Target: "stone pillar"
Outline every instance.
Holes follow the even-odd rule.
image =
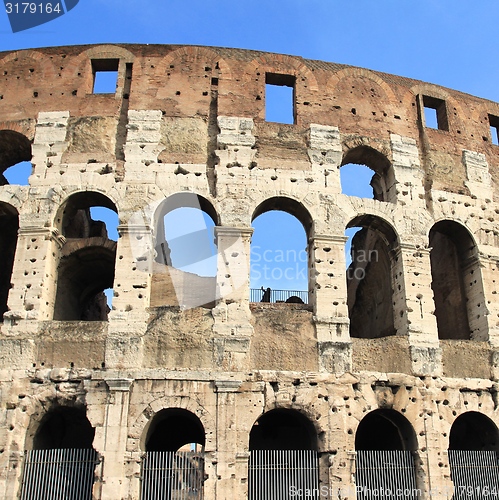
[[[484,154],[466,150],[463,150],[462,162],[466,170],[468,180],[465,183],[469,190],[472,196],[481,200],[493,201],[493,191],[488,163]]]
[[[237,407],[236,403],[237,393],[241,385],[241,381],[232,380],[215,381],[215,388],[217,395],[217,465],[216,473],[218,480],[214,488],[209,488],[209,485],[205,485],[205,500],[214,500],[222,496],[226,498],[247,498],[247,492],[241,492],[248,485],[240,480],[247,477],[247,469],[238,454],[240,450],[237,437]]]
[[[224,169],[227,167],[250,167],[254,162],[256,151],[254,147],[256,140],[252,133],[254,123],[252,118],[236,117],[218,116],[217,121],[220,131],[217,137],[217,146],[216,155],[218,156],[220,166]]]
[[[415,208],[425,209],[424,172],[420,165],[419,152],[415,139],[401,136],[392,133],[390,136],[393,160],[393,168],[395,179],[395,196],[391,199],[385,201],[395,201],[402,205],[409,205]]]
[[[349,334],[349,322],[347,300],[345,249],[346,236],[315,235],[310,240],[310,271],[309,275],[311,295],[311,300],[313,304],[319,351],[319,365],[321,370],[336,373],[342,373],[351,369],[351,344]]]
[[[218,256],[217,267],[217,306],[213,309],[214,323],[214,347],[215,365],[220,366],[222,370],[242,370],[246,368],[250,339],[253,329],[250,323],[251,314],[249,306],[249,292],[250,242],[253,228],[215,227],[215,234],[217,245]]]
[[[150,275],[153,263],[152,238],[150,227],[146,224],[120,225],[118,231],[120,235],[117,244],[115,274],[113,289],[114,293],[112,304],[112,310],[109,315],[109,325],[106,349],[106,368],[134,366],[141,366],[142,354],[142,332],[147,328],[147,323],[150,294]],[[134,337],[129,336],[133,330]]]
[[[125,494],[128,490],[128,486],[125,482],[125,459],[128,428],[128,416],[130,391],[133,380],[129,379],[110,379],[106,381],[108,389],[108,395],[103,426],[97,428],[94,440],[94,448],[103,456],[102,468],[101,500],[115,500],[119,498],[125,498]]]
[[[16,253],[12,275],[13,288],[10,290],[8,303],[9,309],[5,314],[5,323],[10,327],[15,326],[20,320],[48,320],[52,319],[57,283],[57,260],[51,255],[57,253],[64,243],[65,239],[59,235],[57,229],[34,226],[21,226],[18,233]],[[23,323],[23,328],[30,328],[29,324]]]
[[[37,121],[34,140],[32,147],[32,162],[34,169],[32,176],[30,178],[30,185],[34,186],[42,184],[53,186],[57,183],[60,183],[61,169],[67,170],[67,165],[61,165],[62,155],[67,147],[66,139],[68,122],[70,115],[69,111],[63,111],[61,112],[39,112]]]
[[[440,374],[442,369],[436,319],[434,312],[435,308],[431,286],[432,281],[429,249],[421,248],[408,244],[401,244],[398,258],[401,260],[400,272],[396,273],[396,277],[394,285],[394,312],[395,326],[400,335],[408,335],[410,346],[412,367],[414,375],[433,375]]]
[[[314,124],[310,124],[310,130],[308,156],[312,165],[312,170],[322,171],[324,175],[324,181],[329,193],[340,194],[341,190],[340,174],[339,169],[342,159],[342,148],[339,129],[336,127]]]
[[[155,169],[147,168],[151,163],[156,163],[159,155],[163,148],[159,144],[161,140],[161,130],[162,114],[161,110],[128,110],[127,136],[124,150],[126,163],[125,170],[125,180],[133,184],[144,183],[155,184],[156,178],[156,173]]]

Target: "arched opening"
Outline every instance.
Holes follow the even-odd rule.
[[[366,451],[415,451],[417,448],[417,439],[413,428],[409,421],[400,413],[391,409],[379,409],[371,412],[365,416],[359,424],[355,438],[355,447],[357,451],[361,450]]]
[[[495,423],[488,417],[478,412],[471,411],[462,414],[455,420],[451,428],[449,439],[449,450],[490,451],[499,452],[499,431]]]
[[[308,418],[298,411],[289,409],[275,409],[262,415],[253,426],[251,430],[249,447],[250,451],[257,450],[317,450],[317,437],[315,428]]]
[[[432,288],[434,296],[436,320],[440,339],[464,339],[487,340],[488,336],[485,314],[485,306],[482,281],[476,245],[470,233],[461,224],[448,220],[443,220],[435,224],[430,231],[429,238],[432,279]]]
[[[151,305],[179,305],[185,308],[214,305],[216,297],[217,252],[214,230],[219,221],[215,210],[211,203],[203,197],[193,193],[178,193],[169,197],[159,205],[155,217],[155,263],[151,301]],[[168,303],[161,302],[165,297]]]
[[[8,309],[8,298],[11,285],[11,279],[16,249],[17,243],[17,238],[19,226],[19,219],[17,211],[11,206],[0,202],[0,262],[2,262],[0,269],[0,322],[3,321],[3,315]]]
[[[205,430],[199,418],[188,410],[177,408],[169,408],[161,411],[155,416],[148,427],[145,442],[146,453],[142,465],[142,490],[141,499],[160,498],[176,498],[203,499]]]
[[[309,262],[308,239],[312,225],[312,220],[309,213],[302,204],[292,199],[275,197],[267,200],[258,206],[253,215],[252,224],[254,231],[251,242],[250,261],[250,276],[251,302],[309,303]]]
[[[351,149],[344,155],[340,169],[340,180],[342,189],[342,193],[350,196],[367,197],[380,201],[388,201],[395,202],[394,188],[395,182],[393,169],[389,160],[383,154],[368,146],[359,146]]]
[[[204,449],[205,443],[205,430],[199,418],[188,410],[176,408],[172,408],[162,410],[155,416],[148,429],[145,444],[146,451],[163,451],[174,452],[178,451],[187,445],[191,447]]]
[[[33,438],[31,449],[26,452],[21,499],[42,500],[55,497],[53,492],[57,491],[57,498],[76,498],[84,500],[91,500],[95,466],[98,462],[97,452],[93,448],[93,442],[95,431],[86,417],[84,409],[72,407],[64,407],[60,406],[48,412],[42,420]]]
[[[371,412],[365,416],[359,424],[355,438],[356,460],[356,471],[355,475],[357,498],[362,500],[371,498],[371,492],[376,491],[380,497],[384,498],[380,491],[390,492],[394,497],[397,490],[406,492],[405,498],[418,498],[416,483],[416,475],[413,452],[417,449],[417,439],[413,428],[409,421],[400,413],[391,409],[379,409]]]
[[[349,241],[351,245],[350,252],[351,256],[349,265],[346,272],[347,282],[347,299],[350,321],[350,336],[360,338],[377,338],[395,335],[397,331],[399,318],[394,315],[395,290],[401,292],[395,285],[397,278],[397,271],[400,264],[396,256],[398,248],[398,238],[392,227],[380,218],[370,215],[363,215],[355,218],[347,225],[347,232],[352,228],[357,229]]]
[[[301,490],[318,491],[319,479],[317,432],[311,421],[300,412],[290,409],[276,409],[263,414],[251,428],[249,443],[250,456],[249,465],[249,492],[248,499],[253,500],[259,500],[263,498],[288,498],[291,491]]]
[[[56,223],[65,238],[65,242],[59,253],[57,288],[54,307],[54,320],[106,321],[110,310],[113,288],[115,264],[118,217],[115,205],[104,195],[94,192],[80,192],[71,196],[59,211]]]
[[[28,185],[28,179],[32,172],[31,157],[32,159],[31,141],[21,133],[10,130],[0,130],[0,185],[11,184]]]
[[[478,412],[471,411],[462,414],[455,420],[451,428],[449,439],[449,460],[452,480],[456,491],[468,493],[467,498],[481,499],[487,496],[486,491],[491,492],[499,483],[499,468],[498,463],[499,441],[499,432],[495,423],[488,417]]]

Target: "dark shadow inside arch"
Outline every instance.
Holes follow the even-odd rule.
[[[488,417],[478,412],[469,411],[456,418],[451,428],[449,439],[449,449],[454,450],[481,451],[494,451],[499,452],[499,432],[495,423]]]
[[[83,409],[71,407],[58,407],[45,415],[33,439],[33,450],[64,449],[92,449],[95,430],[91,425]]]
[[[409,421],[400,413],[391,409],[379,409],[371,412],[364,417],[360,423],[357,430],[355,440],[355,446],[356,450],[376,451],[391,451],[395,450],[404,451],[413,451],[417,449],[417,439],[413,428]]]
[[[349,183],[342,173],[340,168],[340,175],[343,194],[365,197],[365,193],[372,191],[372,197],[379,201],[395,201],[394,190],[395,180],[392,166],[387,157],[378,151],[371,147],[363,145],[355,147],[346,152],[342,160],[341,167],[347,166],[351,169],[358,167],[367,167],[374,172],[369,182],[362,180],[363,186],[358,185],[360,179],[366,179],[364,175],[358,176]],[[371,186],[368,189],[367,185]]]
[[[360,338],[377,338],[395,335],[396,331],[393,302],[394,288],[395,265],[394,252],[398,245],[398,238],[393,228],[385,221],[376,216],[368,215],[361,215],[353,219],[346,228],[360,228],[352,238],[351,247],[351,262],[346,272],[347,280],[347,299],[350,321],[350,336]]]
[[[13,180],[12,184],[27,184],[26,167],[25,162],[30,162],[32,157],[31,142],[27,137],[20,133],[10,130],[0,130],[0,185],[10,184],[4,173],[8,168],[10,176]],[[23,171],[17,176],[14,170],[18,168]]]
[[[188,445],[193,448],[198,445],[203,449],[205,445],[205,431],[201,422],[197,416],[187,410],[179,408],[168,408],[160,411],[153,419],[148,429],[145,444],[146,451],[166,451],[175,452]]]
[[[469,319],[470,312],[475,315],[481,311],[472,311],[473,305],[481,300],[476,298],[484,294],[481,288],[480,272],[476,244],[467,229],[460,224],[449,220],[445,220],[436,223],[430,231],[429,237],[430,255],[432,278],[432,285],[439,338],[444,339],[470,339],[472,329]],[[471,287],[466,286],[465,280],[466,275],[470,277],[466,282],[470,282]],[[473,303],[470,299],[472,293],[476,294]]]
[[[0,321],[3,321],[3,315],[8,309],[8,297],[11,286],[11,279],[16,249],[17,243],[17,238],[19,226],[19,219],[17,211],[11,206],[6,204],[0,203],[0,261],[2,264],[0,268]]]
[[[250,451],[259,450],[310,450],[317,451],[317,434],[314,426],[309,419],[299,412],[291,409],[274,409],[262,415],[253,426],[250,435],[249,447]]]
[[[65,243],[60,251],[57,272],[57,287],[54,308],[53,320],[66,320],[103,321],[107,320],[113,291],[116,251],[116,242],[109,237],[108,230],[117,237],[117,209],[113,202],[101,193],[88,191],[72,194],[60,209],[55,223],[65,238]],[[107,211],[113,216],[100,217],[107,220],[93,220],[91,213],[96,208],[101,208],[101,213]]]

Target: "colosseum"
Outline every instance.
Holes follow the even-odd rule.
[[[0,339],[0,498],[28,500],[248,499],[252,500],[409,498],[414,499],[487,498],[499,494],[499,396],[499,225],[499,104],[425,82],[345,65],[248,50],[174,45],[93,45],[0,52],[0,172],[31,161],[29,182],[14,184],[1,174],[0,201],[1,246],[0,309],[3,316]],[[271,211],[287,212],[301,223],[307,237],[308,289],[277,296],[273,290],[250,291],[252,220]],[[173,266],[164,220],[169,214],[184,207],[212,220],[217,272],[209,278]],[[343,194],[339,176],[342,165],[364,165],[372,169],[372,199]],[[291,123],[279,123],[266,118],[266,88],[285,87],[292,93]],[[91,218],[96,206],[118,214],[118,237],[112,240],[103,221]],[[357,228],[350,265],[345,258],[346,228]],[[93,84],[102,76],[117,76],[111,92],[98,92]],[[114,294],[109,309],[104,290]]]

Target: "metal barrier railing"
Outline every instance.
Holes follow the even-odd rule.
[[[248,500],[288,500],[292,498],[304,498],[303,492],[319,492],[319,484],[318,452],[309,450],[256,450],[250,452],[248,484]]]
[[[98,460],[97,452],[92,449],[51,449],[47,450],[31,450],[26,452],[24,467],[21,500],[92,500],[92,490],[94,479],[94,470]]]
[[[297,303],[308,304],[309,300],[308,295],[308,291],[288,290],[279,290],[267,288],[267,289],[252,289],[250,291],[250,302],[260,302],[283,303]]]
[[[454,499],[460,499],[481,500],[485,498],[493,498],[499,496],[499,467],[497,453],[493,451],[448,450],[451,477],[454,487]]]
[[[411,451],[401,451],[397,450],[383,451],[359,450],[356,454],[356,471],[355,475],[357,499],[362,500],[403,498],[408,499],[420,499],[421,493],[416,484],[416,474],[413,455]]]
[[[141,500],[203,500],[204,469],[204,453],[196,452],[181,452],[155,451],[146,453],[142,463],[141,484]]]

